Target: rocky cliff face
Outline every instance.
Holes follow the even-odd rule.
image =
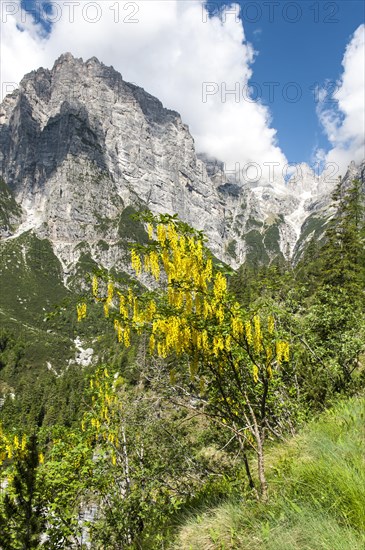
[[[127,263],[125,247],[121,246],[121,219],[126,209],[148,208],[155,213],[176,213],[185,221],[206,233],[215,256],[237,268],[249,254],[259,261],[269,262],[276,255],[293,255],[306,218],[327,205],[330,193],[335,183],[317,177],[304,164],[298,177],[287,184],[250,185],[244,182],[237,183],[225,177],[221,163],[196,155],[193,139],[178,113],[164,108],[160,101],[138,87],[124,81],[119,73],[93,58],[85,62],[66,53],[57,60],[52,70],[39,69],[25,76],[18,90],[6,97],[0,108],[0,174],[13,193],[22,210],[22,218],[17,230],[9,223],[3,237],[13,239],[31,229],[39,239],[50,239],[54,252],[61,262],[66,283],[71,276],[82,254],[87,253],[93,261],[108,268],[125,269]],[[129,238],[124,226],[124,238]]]
[[[324,174],[318,181],[317,188],[310,188],[310,182],[307,183],[308,191],[304,191],[303,196],[309,196],[304,202],[301,213],[301,219],[300,230],[293,251],[292,260],[294,263],[298,261],[308,242],[313,238],[320,241],[323,237],[327,223],[331,217],[336,213],[331,206],[332,198],[333,185],[329,183],[328,178]],[[358,179],[363,182],[364,199],[365,201],[365,160],[358,167],[352,162],[343,178],[339,178],[343,189],[345,189],[351,185],[354,179]]]
[[[76,246],[82,242],[89,243],[92,255],[108,267],[118,260],[119,250],[97,251],[97,243],[103,239],[112,249],[118,241],[118,223],[121,212],[128,206],[149,208],[154,212],[177,212],[180,217],[208,234],[213,251],[221,257],[221,244],[224,231],[224,205],[221,196],[209,178],[204,163],[196,157],[193,139],[178,113],[164,109],[160,102],[140,88],[124,82],[120,74],[93,59],[84,63],[67,53],[57,60],[52,71],[40,69],[23,78],[20,89],[5,99],[1,107],[0,122],[1,175],[14,193],[24,212],[23,224],[18,228],[18,234],[32,227],[39,237],[50,239],[67,272],[68,266],[77,260]]]

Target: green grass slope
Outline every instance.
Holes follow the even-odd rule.
[[[221,550],[236,549],[261,550],[363,550],[365,542],[365,475],[364,460],[365,446],[364,435],[365,399],[353,399],[339,405],[305,428],[302,433],[285,444],[272,449],[267,458],[269,483],[271,492],[269,505],[265,506],[252,502],[230,501],[197,517],[193,517],[180,528],[174,549],[185,550]]]
[[[47,320],[47,315],[64,300],[70,296],[63,284],[60,262],[54,254],[49,241],[39,239],[31,232],[27,232],[14,239],[9,239],[0,242],[0,319],[1,327],[10,329],[19,339],[28,343],[29,358],[35,365],[40,364],[44,365],[46,360],[57,363],[65,360],[65,349],[69,348],[72,338],[70,327],[66,326],[53,327]]]

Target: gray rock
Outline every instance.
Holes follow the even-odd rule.
[[[125,82],[117,71],[92,58],[85,62],[67,53],[58,58],[51,71],[41,68],[26,75],[21,82],[20,88],[5,98],[0,107],[0,174],[11,189],[23,211],[23,222],[11,239],[32,228],[39,237],[49,239],[63,267],[66,283],[86,246],[95,262],[107,268],[114,267],[128,271],[126,253],[118,244],[118,218],[127,206],[150,209],[154,213],[177,213],[179,217],[207,235],[212,253],[235,268],[244,261],[247,251],[245,237],[252,219],[267,227],[276,223],[279,228],[278,251],[294,250],[305,219],[315,210],[324,209],[334,184],[325,184],[304,165],[300,181],[291,180],[288,184],[252,185],[236,182],[225,176],[222,163],[205,155],[197,156],[192,136],[178,113],[164,108],[160,101],[137,86]],[[231,255],[229,244],[235,241],[235,254]],[[101,239],[108,245],[102,249],[98,244]],[[2,238],[7,238],[6,228],[2,233]]]

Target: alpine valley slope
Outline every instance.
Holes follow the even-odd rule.
[[[135,85],[125,82],[117,71],[92,58],[85,62],[67,53],[58,58],[51,71],[41,68],[26,75],[17,90],[6,97],[0,106],[0,282],[1,286],[0,313],[3,319],[33,330],[46,330],[45,312],[75,289],[84,273],[96,266],[129,273],[128,242],[146,238],[144,228],[130,219],[130,214],[139,209],[148,209],[155,213],[178,214],[180,218],[207,235],[210,248],[216,257],[236,268],[247,259],[267,264],[276,258],[296,258],[311,235],[320,236],[329,214],[330,195],[337,181],[325,174],[319,177],[305,164],[301,165],[298,176],[287,182],[238,182],[225,176],[222,163],[196,152],[193,139],[178,113],[164,108],[160,101]],[[351,166],[345,178],[351,178],[365,172],[363,166]]]

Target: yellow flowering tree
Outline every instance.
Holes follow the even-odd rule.
[[[89,534],[93,543],[106,548],[133,547],[155,547],[152,542],[161,542],[163,534],[168,527],[168,521],[180,506],[193,496],[207,476],[203,465],[197,465],[190,457],[194,446],[184,431],[177,426],[172,417],[173,407],[168,411],[161,408],[158,396],[142,388],[128,388],[125,380],[111,367],[100,366],[90,380],[89,396],[90,406],[83,416],[81,426],[84,441],[89,448],[93,448],[92,478],[89,474],[87,481],[98,509],[97,517],[89,526]]]
[[[246,313],[230,292],[224,272],[213,265],[213,258],[204,244],[204,236],[176,218],[167,215],[156,217],[145,213],[142,218],[147,225],[149,240],[148,246],[135,245],[131,252],[131,264],[137,277],[157,286],[157,290],[139,293],[132,288],[120,288],[110,280],[102,282],[95,276],[93,280],[93,297],[103,303],[105,315],[114,323],[118,341],[127,347],[131,346],[131,333],[147,334],[150,353],[164,359],[174,359],[170,374],[171,384],[180,395],[185,395],[192,407],[207,415],[223,428],[229,430],[242,451],[250,486],[264,501],[268,498],[264,464],[264,443],[268,429],[275,434],[273,423],[278,413],[275,407],[275,396],[289,361],[289,345],[279,332],[273,314]],[[257,456],[259,491],[256,490],[246,454],[248,448],[253,448]],[[87,309],[78,307],[84,317]]]

